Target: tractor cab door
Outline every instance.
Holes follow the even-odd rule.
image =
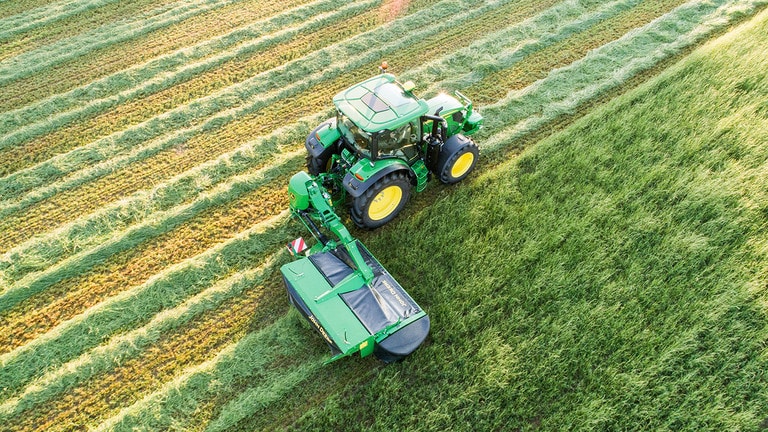
[[[392,130],[384,130],[378,133],[378,157],[394,157],[406,161],[410,166],[419,156],[418,148],[419,138],[419,122],[411,122]]]

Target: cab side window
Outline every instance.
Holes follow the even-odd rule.
[[[407,155],[403,152],[404,148],[412,144],[411,141],[411,136],[414,134],[412,125],[409,123],[399,128],[389,131],[384,131],[379,135],[378,146],[379,154],[383,156],[388,156],[407,157]]]

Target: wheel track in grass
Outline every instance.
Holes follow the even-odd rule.
[[[504,132],[502,131],[498,132],[500,133]],[[496,108],[499,109],[501,108]]]
[[[590,51],[611,41],[633,29],[644,25],[682,4],[688,0],[655,0],[642,2],[630,10],[621,13],[617,16],[597,24],[588,31],[577,34],[565,40],[534,53],[521,62],[508,69],[504,69],[491,74],[482,81],[468,88],[467,92],[476,95],[478,104],[482,105],[492,103],[503,97],[511,90],[521,89],[530,85],[537,80],[545,78],[550,71],[557,68],[571,63],[583,57]]]
[[[4,97],[0,102],[0,111],[11,110],[56,93],[61,93],[94,80],[98,78],[185,46],[191,45],[201,39],[207,39],[254,21],[305,2],[304,0],[265,0],[270,3],[264,4],[264,0],[247,0],[226,5],[213,11],[207,10],[199,15],[188,17],[179,23],[179,16],[169,18],[164,26],[144,34],[136,35],[130,39],[106,46],[96,48],[80,56],[55,64],[34,75],[15,79],[11,82],[3,84]]]
[[[23,26],[4,33],[0,37],[3,42],[3,47],[0,51],[0,62],[4,59],[41,46],[54,43],[59,40],[72,35],[94,29],[100,26],[123,18],[148,12],[149,8],[168,3],[174,0],[157,1],[141,0],[129,2],[124,2],[108,0],[99,5],[82,10],[72,9],[63,14],[46,14],[45,19],[39,19],[34,22],[26,21]],[[47,9],[51,5],[46,5],[43,9]],[[13,37],[10,41],[9,34]]]
[[[95,266],[88,271],[56,283],[9,310],[0,313],[0,354],[5,353],[48,331],[55,326],[129,287],[139,285],[151,275],[198,254],[241,231],[281,212],[286,206],[287,189],[281,177],[278,181],[267,182],[251,192],[245,192],[243,197],[235,197],[219,206],[209,208],[179,226],[122,253],[113,255],[103,263]],[[298,170],[302,167],[298,165],[293,170]]]
[[[215,135],[197,135],[175,147],[165,149],[156,156],[128,167],[123,172],[118,171],[75,190],[61,193],[51,199],[26,210],[23,216],[17,215],[6,218],[5,228],[15,227],[9,234],[11,245],[30,236],[41,229],[49,229],[67,220],[81,215],[132,192],[147,187],[152,183],[183,171],[210,158],[211,154],[225,153],[238,146],[243,139],[264,134],[284,123],[284,119],[314,113],[325,108],[331,96],[353,82],[368,76],[378,63],[378,60],[348,72],[343,78],[330,84],[323,80],[297,95],[278,94],[270,97],[269,102],[274,102],[267,117],[258,112],[248,115],[242,115],[217,131]],[[411,46],[418,54],[394,53],[390,58],[406,67],[456,48],[456,44],[449,47],[444,38],[439,41],[427,40]],[[490,30],[509,17],[487,12],[478,19],[472,20],[478,30]],[[455,40],[466,45],[472,41],[461,34],[456,34],[448,41]],[[61,202],[67,202],[67,209],[62,209]],[[73,203],[83,203],[80,208]]]
[[[83,145],[128,127],[133,126],[169,110],[215,92],[227,86],[241,82],[254,75],[278,67],[286,62],[303,56],[344,39],[350,35],[368,30],[379,22],[379,10],[370,10],[360,13],[359,8],[350,8],[350,13],[346,13],[321,26],[311,26],[288,40],[255,52],[245,52],[224,63],[193,76],[170,87],[148,95],[139,95],[104,113],[55,130],[30,141],[0,151],[0,155],[6,161],[0,169],[0,177],[46,160],[52,156]]]

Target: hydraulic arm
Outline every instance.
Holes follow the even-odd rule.
[[[355,273],[335,287],[333,291],[337,293],[343,293],[346,285],[355,286],[361,286],[352,284],[353,275],[362,279],[364,284],[370,283],[373,278],[373,271],[366,263],[361,254],[356,240],[349,232],[333,209],[330,195],[314,180],[307,173],[302,171],[294,175],[290,184],[290,209],[304,224],[322,246],[324,251],[335,249],[340,245],[345,247],[356,269]],[[338,240],[329,240],[316,225],[315,220],[331,232]]]

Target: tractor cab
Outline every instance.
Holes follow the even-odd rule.
[[[421,130],[420,118],[428,112],[429,106],[426,101],[415,97],[411,91],[413,84],[409,82],[401,85],[392,74],[381,74],[349,88],[336,95],[333,100],[337,110],[336,124],[344,140],[355,148],[359,155],[371,161],[388,157],[395,157],[409,161],[415,161],[418,156],[417,146],[420,142]]]

